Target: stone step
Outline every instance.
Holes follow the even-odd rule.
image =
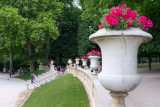
[[[58,78],[63,75],[65,75],[56,71],[55,72],[51,71],[53,72],[48,72],[44,74],[43,75],[43,76],[38,77],[40,76],[38,76],[35,83],[26,84],[28,85],[28,89],[33,89],[44,85],[49,82]]]

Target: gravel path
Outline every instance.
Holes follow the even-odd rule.
[[[135,107],[160,107],[160,97],[159,99],[160,93],[160,70],[158,70],[158,68],[160,69],[160,66],[155,66],[154,68],[153,66],[153,71],[147,71],[146,73],[145,68],[146,69],[145,67],[143,71],[141,67],[141,71],[139,68],[139,70],[142,76],[142,80],[139,86],[134,90],[130,92],[128,98],[134,103]],[[143,72],[144,70],[145,72]]]
[[[24,92],[25,90],[26,92],[26,83],[28,83],[24,81],[19,79],[13,78],[9,80],[9,78],[8,80],[9,76],[8,74],[0,73],[0,107],[15,107],[16,103],[17,99],[18,100],[20,93]]]

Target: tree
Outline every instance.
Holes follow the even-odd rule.
[[[36,46],[38,46],[39,49],[41,45],[42,46],[43,43],[47,43],[48,46],[48,42],[50,38],[51,38],[55,39],[57,36],[58,35],[57,30],[58,30],[55,23],[58,17],[61,13],[62,12],[63,4],[60,2],[56,0],[6,0],[2,0],[0,1],[2,5],[1,6],[5,5],[9,5],[15,8],[18,8],[19,11],[18,11],[21,16],[28,19],[27,22],[28,20],[27,26],[26,24],[24,32],[25,34],[25,40],[28,47],[28,51],[31,58],[32,57],[35,51]],[[30,60],[30,71],[33,71],[34,69],[34,60]],[[48,19],[45,18],[50,18]],[[42,17],[42,21],[41,19]],[[45,23],[44,21],[45,19]],[[32,59],[34,59],[33,57]],[[39,30],[41,31],[38,31]]]
[[[87,52],[91,51],[93,49],[100,50],[98,45],[94,43],[89,40],[89,36],[94,32],[96,32],[92,29],[97,29],[98,27],[93,25],[93,21],[89,20],[91,21],[87,20],[82,20],[78,23],[81,23],[79,24],[78,33],[78,49],[79,47],[78,54],[81,58],[82,57],[87,55]]]
[[[13,8],[9,6],[6,6],[0,9],[0,28],[1,26],[0,33],[0,38],[1,38],[0,42],[1,52],[5,53],[9,52],[10,54],[10,71],[13,71],[13,53],[17,50],[16,47],[20,46],[25,44],[24,37],[24,29],[26,21],[26,19],[19,15],[18,14],[18,10]]]
[[[73,6],[72,1],[74,0],[67,0],[62,2],[65,4],[64,11],[62,14],[62,15],[57,22],[58,27],[60,34],[60,35],[57,40],[51,40],[50,48],[51,47],[49,58],[50,57],[51,59],[55,59],[55,63],[58,65],[63,64],[61,65],[65,65],[68,58],[76,58],[74,57],[78,56],[78,40],[77,35],[79,23],[78,21],[80,18],[81,10],[76,7]]]

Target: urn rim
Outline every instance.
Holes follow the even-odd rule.
[[[152,35],[138,28],[132,28],[134,27],[122,30],[109,30],[102,28],[104,29],[101,29],[94,33],[95,34],[90,35],[89,39],[94,42],[95,42],[99,39],[110,38],[114,38],[121,37],[119,38],[125,37],[129,38],[130,37],[134,37],[143,38],[144,42],[146,42],[152,39]]]

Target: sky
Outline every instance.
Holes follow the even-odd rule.
[[[79,5],[79,0],[74,0],[73,3],[75,6],[81,9],[83,8]]]

